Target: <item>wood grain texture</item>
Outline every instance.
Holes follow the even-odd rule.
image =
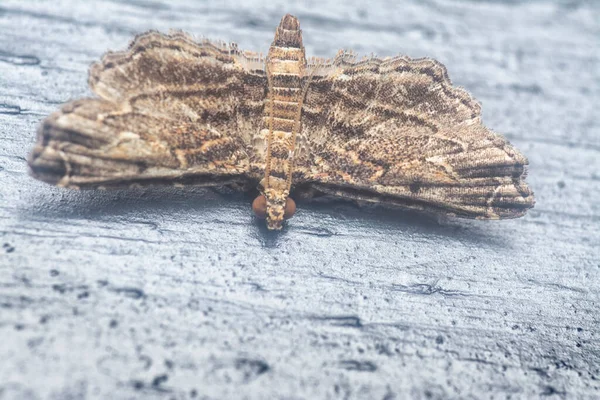
[[[595,398],[599,390],[600,212],[600,125],[596,108],[600,100],[600,10],[594,2],[501,2],[409,1],[400,9],[358,3],[282,8],[253,2],[235,6],[187,1],[4,1],[0,5],[0,333],[0,399],[90,398],[230,398],[241,392],[248,398]],[[492,130],[501,132],[530,159],[529,181],[538,203],[523,219],[489,223],[482,221],[434,222],[412,214],[355,208],[343,203],[301,204],[292,225],[274,236],[249,214],[250,197],[204,189],[151,189],[109,192],[66,192],[28,178],[26,162],[40,120],[66,101],[91,95],[86,85],[87,67],[108,49],[122,50],[136,32],[174,28],[215,38],[232,38],[244,49],[267,49],[278,20],[285,11],[300,16],[307,53],[325,57],[344,45],[360,53],[375,51],[384,57],[391,48],[415,58],[431,55],[446,65],[455,83],[465,87],[484,105],[483,120]]]

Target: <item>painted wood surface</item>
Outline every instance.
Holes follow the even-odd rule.
[[[395,5],[352,1],[343,4],[315,2],[289,6],[284,3],[150,0],[37,1],[1,0],[0,17],[0,399],[371,398],[597,398],[600,393],[600,116],[600,4],[590,1],[404,1]],[[482,103],[485,124],[508,137],[531,160],[528,181],[536,194],[537,206],[523,219],[497,222],[437,221],[408,213],[358,208],[348,203],[300,204],[298,214],[282,233],[270,233],[251,216],[250,201],[245,195],[197,189],[151,189],[111,192],[74,192],[47,186],[28,177],[25,159],[34,142],[37,123],[65,101],[90,94],[86,82],[88,65],[108,49],[124,49],[134,34],[149,29],[181,29],[199,35],[236,41],[243,48],[266,51],[280,17],[288,11],[300,17],[308,55],[330,56],[344,46],[362,54],[431,56],[445,63],[454,82],[470,90]]]

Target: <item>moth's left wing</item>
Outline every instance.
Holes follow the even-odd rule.
[[[179,184],[216,185],[247,180],[253,150],[250,142],[252,134],[259,129],[266,86],[266,78],[261,57],[255,54],[238,50],[236,46],[203,40],[197,41],[182,33],[165,34],[149,32],[135,38],[127,51],[108,53],[90,68],[89,84],[99,98],[82,99],[67,104],[44,120],[39,129],[37,142],[29,160],[32,175],[41,180],[61,186],[76,188],[115,187],[154,184]]]
[[[495,219],[520,217],[534,204],[533,194],[524,181],[527,159],[502,137],[486,128],[481,121],[479,104],[465,91],[452,85],[442,64],[430,59],[412,59],[401,57],[383,59],[369,58],[358,61],[350,54],[340,53],[331,63],[314,61],[309,66],[306,81],[309,85],[303,107],[302,128],[296,159],[294,182],[308,184],[320,191],[334,196],[478,219]]]

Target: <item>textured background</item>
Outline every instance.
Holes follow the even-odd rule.
[[[0,0],[0,399],[5,399],[314,398],[597,398],[600,393],[600,118],[600,3],[595,1],[468,1],[414,0],[382,4],[348,1],[343,5],[313,1],[297,7],[278,2],[240,4],[183,0],[42,1]],[[435,221],[417,215],[376,209],[362,210],[348,204],[300,204],[300,211],[281,234],[270,234],[250,216],[249,199],[239,194],[200,190],[151,189],[116,192],[74,192],[47,186],[28,177],[25,159],[34,142],[37,123],[64,102],[88,94],[86,67],[108,49],[123,49],[137,31],[178,28],[200,35],[237,41],[241,47],[266,51],[280,17],[288,11],[300,16],[308,53],[328,57],[344,46],[363,54],[431,56],[445,63],[454,82],[469,89],[483,104],[484,122],[507,137],[530,158],[529,181],[537,197],[537,206],[523,219],[499,222]]]

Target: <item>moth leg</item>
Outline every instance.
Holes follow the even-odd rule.
[[[225,186],[231,190],[243,192],[248,192],[256,189],[256,182],[251,180],[246,180],[242,181],[234,182],[232,183]]]
[[[323,196],[323,193],[315,188],[311,185],[298,185],[291,190],[290,197],[300,200],[308,201],[314,199],[314,198]]]

